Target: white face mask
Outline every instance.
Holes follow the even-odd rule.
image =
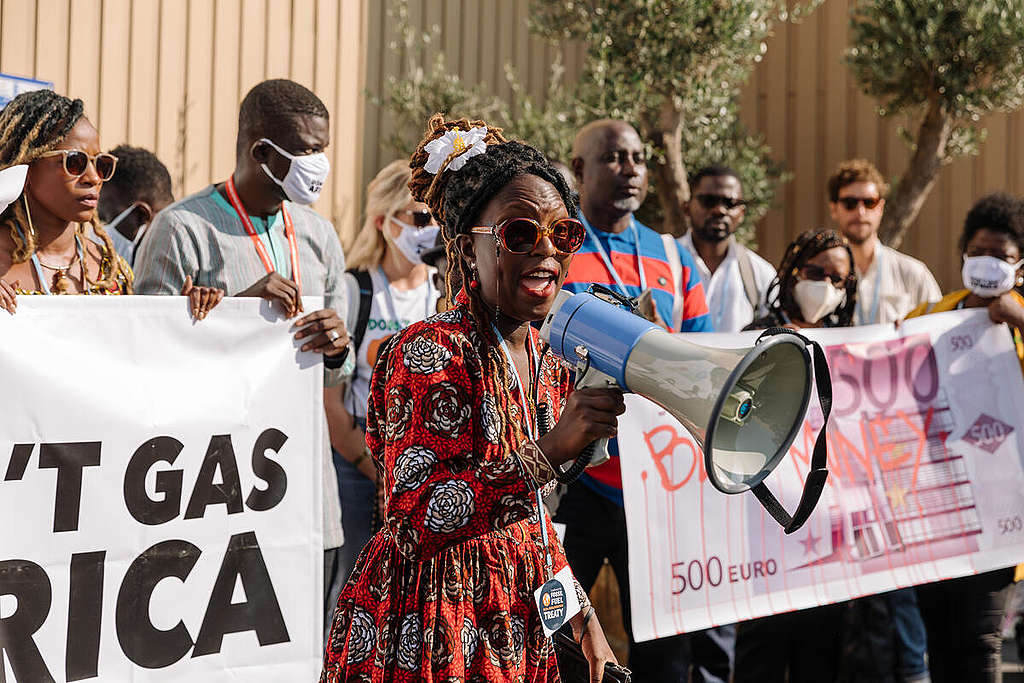
[[[317,200],[330,170],[330,164],[327,157],[323,152],[299,156],[293,155],[266,138],[262,138],[258,142],[268,144],[290,161],[289,171],[283,180],[276,178],[266,164],[261,164],[262,169],[274,182],[281,186],[289,200],[296,203],[306,205],[311,204]]]
[[[392,216],[391,220],[402,227],[400,234],[393,238],[387,230],[384,231],[385,238],[399,250],[405,258],[415,265],[423,263],[421,254],[435,245],[439,229],[438,225],[429,225],[421,228],[404,222]]]
[[[794,298],[800,309],[803,320],[808,323],[813,324],[817,322],[834,311],[843,301],[845,297],[845,292],[836,288],[827,279],[822,281],[801,280],[794,286]]]
[[[117,225],[130,215],[135,210],[141,206],[138,201],[130,205],[104,226],[108,233],[117,229]],[[138,229],[132,242],[136,244],[140,241],[144,233],[148,226],[148,223],[143,223]],[[123,237],[124,235],[118,231]]]
[[[1024,261],[1020,260],[1014,265],[996,257],[984,256],[965,257],[962,269],[962,277],[965,287],[977,295],[984,298],[994,298],[1011,290],[1015,283],[1017,270]]]

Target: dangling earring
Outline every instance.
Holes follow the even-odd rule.
[[[27,199],[26,193],[22,193],[22,197],[27,219],[29,231],[32,238],[33,243],[37,242],[36,241],[36,232],[35,232]]]
[[[479,289],[480,285],[478,277],[479,277],[478,272],[475,264],[471,264],[471,278],[469,284],[470,289],[476,290]]]

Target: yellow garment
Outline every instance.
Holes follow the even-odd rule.
[[[948,294],[939,301],[933,304],[925,303],[914,308],[906,317],[911,318],[933,313],[944,312],[954,310],[971,292],[965,288]],[[1024,373],[1024,341],[1019,330],[1011,328],[1017,353],[1020,361]],[[1015,569],[1014,582],[1024,580],[1024,564],[1018,564]],[[1013,294],[1019,304],[1024,307],[1024,298],[1015,292]]]

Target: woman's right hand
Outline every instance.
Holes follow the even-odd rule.
[[[575,391],[569,395],[559,421],[548,434],[538,439],[537,443],[551,464],[557,466],[576,458],[585,447],[597,439],[614,437],[617,432],[617,416],[626,411],[622,391],[618,389],[596,388],[584,388]]]
[[[0,307],[13,315],[17,309],[16,292],[18,282],[15,282],[13,285],[4,280],[0,279]]]

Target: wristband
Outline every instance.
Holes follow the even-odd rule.
[[[324,355],[323,358],[324,366],[328,369],[333,370],[342,368],[350,351],[351,346],[346,346],[342,352],[334,356],[330,356]]]
[[[591,606],[584,615],[580,630],[580,635],[577,643],[581,645],[582,644],[582,640],[586,632],[586,628],[595,611],[593,607]]]

